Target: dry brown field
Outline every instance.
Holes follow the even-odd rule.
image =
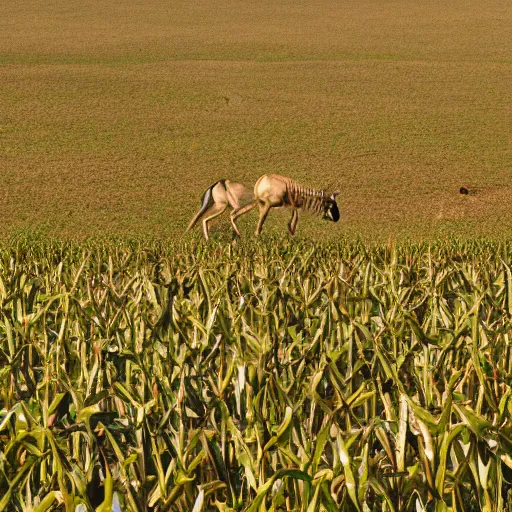
[[[512,3],[508,0],[398,1],[372,0],[223,0],[166,0],[111,2],[84,0],[4,0],[0,5],[0,233],[33,228],[57,235],[90,235],[105,234],[179,236],[198,207],[202,191],[215,180],[225,177],[251,184],[264,172],[280,172],[317,187],[329,185],[339,189],[342,219],[336,226],[304,214],[298,224],[299,235],[328,238],[349,234],[379,235],[445,233],[498,235],[512,233]],[[272,214],[265,231],[275,232],[285,228],[287,213]],[[254,212],[240,220],[246,234],[252,233],[257,219]],[[463,197],[457,192],[463,184],[477,193]],[[225,222],[216,231],[229,230]]]

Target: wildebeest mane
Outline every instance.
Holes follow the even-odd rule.
[[[327,197],[324,191],[319,191],[311,187],[305,186],[290,178],[278,175],[271,175],[269,176],[280,181],[286,185],[287,195],[287,201],[292,207],[299,208],[319,214],[323,211],[325,206]]]

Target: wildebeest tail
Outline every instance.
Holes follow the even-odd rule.
[[[201,208],[193,218],[189,224],[185,232],[187,232],[194,227],[203,214],[214,204],[213,194],[212,191],[215,186],[220,183],[225,187],[225,179],[216,182],[207,189],[204,193],[201,200]]]

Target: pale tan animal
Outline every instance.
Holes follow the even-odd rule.
[[[308,210],[322,215],[325,220],[336,222],[341,218],[336,201],[337,191],[331,194],[326,194],[323,190],[319,191],[307,186],[302,185],[288,177],[275,174],[265,174],[259,178],[254,187],[254,202],[232,213],[232,222],[258,205],[259,209],[259,219],[255,233],[257,237],[261,232],[265,220],[271,208],[292,207],[292,216],[288,225],[289,231],[293,236],[297,227],[299,209]]]
[[[227,179],[222,179],[210,186],[204,193],[201,200],[201,207],[188,226],[185,232],[191,230],[202,217],[203,232],[206,240],[209,240],[209,231],[208,224],[214,219],[219,216],[230,206],[233,210],[230,215],[231,222],[236,235],[240,236],[240,232],[235,222],[235,214],[250,201],[253,209],[255,205],[250,191],[243,184],[232,182]]]

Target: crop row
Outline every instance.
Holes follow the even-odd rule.
[[[187,511],[304,511],[507,510],[512,479],[512,376],[511,341],[512,296],[511,249],[510,243],[447,240],[429,244],[404,243],[372,246],[357,242],[321,244],[267,238],[266,243],[176,244],[129,242],[89,243],[21,241],[6,243],[0,251],[0,510],[122,510]]]

